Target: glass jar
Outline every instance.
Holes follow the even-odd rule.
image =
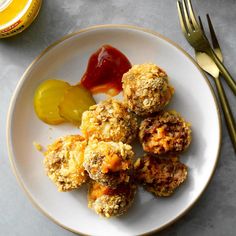
[[[0,38],[3,38],[12,36],[17,34],[21,32],[29,26],[37,16],[41,6],[42,0],[0,0]]]

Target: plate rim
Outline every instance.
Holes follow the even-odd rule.
[[[100,25],[95,25],[88,27],[82,29],[68,34],[62,37],[51,44],[47,47],[32,61],[23,74],[19,80],[15,88],[11,98],[7,115],[6,130],[6,140],[9,160],[12,171],[14,174],[20,187],[23,189],[26,195],[31,202],[36,208],[53,222],[65,229],[71,232],[82,235],[88,235],[73,229],[61,223],[55,219],[47,212],[42,209],[39,204],[35,201],[31,195],[30,191],[26,188],[22,179],[21,179],[13,160],[14,155],[12,146],[10,130],[11,126],[10,118],[12,117],[13,110],[16,100],[16,98],[25,79],[27,75],[30,70],[39,60],[42,57],[49,51],[56,46],[66,40],[76,35],[80,35],[82,33],[95,30],[96,29],[107,29],[112,28],[131,29],[151,34],[167,42],[182,52],[196,67],[203,77],[207,85],[210,90],[212,96],[217,110],[218,125],[219,131],[219,140],[217,149],[217,156],[210,176],[201,192],[188,208],[182,212],[175,218],[169,222],[156,229],[138,235],[150,235],[158,232],[162,230],[175,223],[191,209],[198,201],[208,186],[215,172],[217,164],[219,159],[221,147],[222,139],[222,131],[221,116],[218,103],[216,97],[215,93],[212,86],[207,77],[200,67],[190,54],[186,52],[183,48],[173,41],[172,40],[153,30],[142,27],[126,24],[102,24]]]

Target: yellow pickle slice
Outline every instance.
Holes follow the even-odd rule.
[[[63,98],[66,91],[71,87],[67,82],[59,80],[54,79],[50,79],[41,83],[37,89],[36,89],[34,97],[34,108],[36,113],[39,118],[40,119],[45,122],[45,123],[54,125],[59,124],[65,121],[65,119],[60,116],[58,106]]]
[[[62,117],[66,120],[78,126],[80,125],[83,112],[89,109],[89,107],[95,104],[97,104],[96,103],[91,93],[81,85],[79,84],[80,85],[73,86],[66,92],[62,100],[59,105],[59,112]]]

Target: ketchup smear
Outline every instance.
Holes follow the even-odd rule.
[[[122,89],[122,84],[121,82],[123,74],[131,68],[131,64],[124,54],[115,48],[109,45],[104,45],[100,48],[93,54],[91,56],[88,63],[87,69],[81,80],[81,84],[90,91],[94,94],[99,93],[105,93],[109,94],[113,96],[118,94]]]

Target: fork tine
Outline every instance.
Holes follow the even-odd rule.
[[[212,24],[209,14],[205,15],[207,16],[207,19],[210,31],[212,42],[213,47],[216,48],[220,48],[220,46],[216,36],[215,31]]]
[[[200,15],[199,17],[198,15],[199,23],[201,29],[205,36],[205,32],[204,27],[202,23]]]
[[[189,31],[193,30],[192,29],[192,25],[189,19],[189,17],[186,4],[185,1],[186,0],[182,0],[182,3],[184,15],[186,24]]]
[[[191,0],[187,0],[189,13],[191,21],[195,29],[199,29],[199,26],[194,13],[192,5]]]
[[[180,23],[182,30],[185,35],[185,37],[188,33],[188,31],[185,23],[183,14],[181,8],[182,10],[181,4],[183,4],[179,1],[177,1],[177,6],[178,12]]]

